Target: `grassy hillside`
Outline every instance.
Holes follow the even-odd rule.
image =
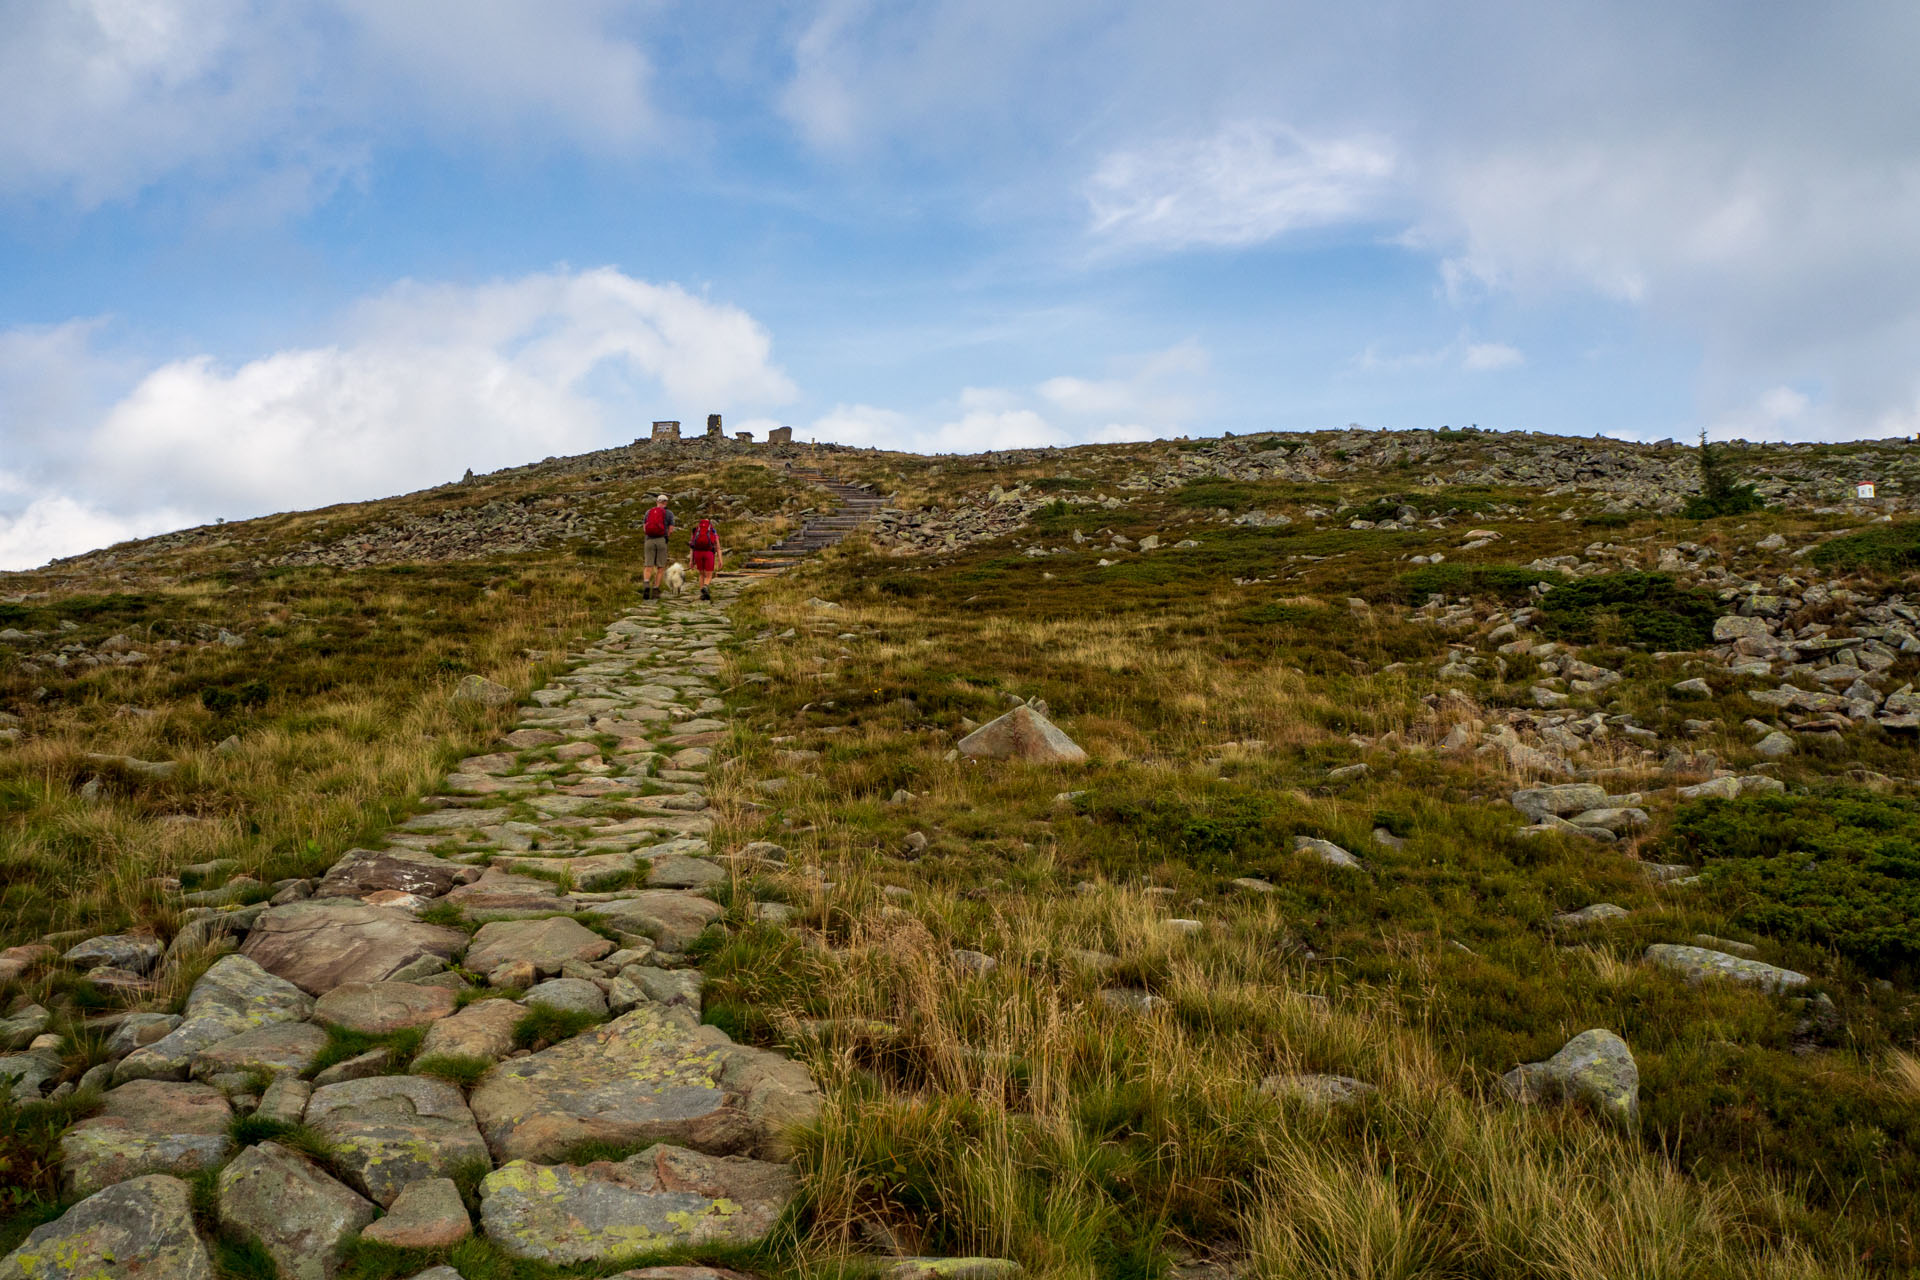
[[[770,1274],[831,1274],[852,1254],[992,1255],[1057,1277],[1784,1277],[1920,1275],[1920,814],[1912,736],[1884,709],[1833,732],[1752,697],[1778,684],[1709,657],[1716,619],[1769,592],[1802,602],[1774,617],[1776,633],[1842,634],[1911,592],[1908,525],[1803,505],[1699,522],[1521,484],[1422,484],[1422,470],[1245,477],[1195,442],[958,460],[847,453],[826,465],[889,494],[898,518],[751,591],[736,610],[737,761],[719,778],[716,847],[765,838],[791,851],[791,870],[727,889],[791,902],[791,923],[731,921],[701,942],[708,1023],[805,1057],[829,1092],[827,1115],[802,1146],[803,1207],[758,1266]],[[729,496],[734,547],[774,538],[819,494],[745,460],[662,472],[634,462],[490,479],[481,491],[252,523],[156,552],[0,580],[0,624],[79,645],[98,665],[47,668],[48,640],[0,649],[0,709],[19,718],[17,743],[0,749],[0,945],[135,927],[171,937],[197,864],[232,858],[259,883],[318,872],[493,736],[498,717],[450,708],[445,693],[469,671],[524,689],[567,645],[631,598],[634,498],[656,490]],[[516,502],[535,490],[581,516],[578,535],[514,554],[334,567],[269,562],[451,503]],[[1622,1126],[1583,1106],[1519,1106],[1498,1081],[1592,1027],[1617,1033],[1638,1063],[1638,1117]],[[1042,706],[1092,757],[1073,767],[967,761],[955,741],[1023,699]],[[1509,794],[1580,777],[1646,813],[1611,837],[1526,827]],[[1791,993],[1685,978],[1644,962],[1647,946],[1706,939],[1813,979]],[[0,1144],[17,1229],[49,1212],[45,1122],[15,1110]],[[72,975],[36,969],[0,994],[46,1001],[71,1025],[117,998]],[[1349,1077],[1374,1087],[1351,1103],[1323,1107],[1284,1086],[1302,1073]],[[1784,783],[1730,798],[1678,791],[1722,776]],[[1882,696],[1920,672],[1920,658],[1889,641]],[[1770,759],[1751,724],[1782,727],[1796,749]],[[1362,865],[1334,867],[1295,845],[1330,840]],[[68,1078],[97,1060],[97,1039],[75,1033]],[[411,1275],[413,1259],[360,1259],[364,1275]],[[1600,902],[1626,913],[1591,925],[1555,919]],[[166,778],[105,756],[178,763]]]

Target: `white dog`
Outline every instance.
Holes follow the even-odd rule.
[[[685,566],[677,561],[669,565],[665,572],[663,585],[664,589],[669,590],[677,596],[683,594],[685,587]]]

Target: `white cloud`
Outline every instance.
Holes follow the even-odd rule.
[[[195,520],[184,512],[167,510],[147,511],[131,517],[122,517],[63,495],[37,499],[15,515],[0,513],[0,569],[35,567],[55,558],[193,524]]]
[[[1113,241],[1172,249],[1199,246],[1237,247],[1255,244],[1292,231],[1373,217],[1396,167],[1392,151],[1382,140],[1363,136],[1329,139],[1310,138],[1289,127],[1269,122],[1236,121],[1208,135],[1108,153],[1099,163],[1087,186],[1094,235]]]
[[[558,271],[473,287],[404,283],[354,309],[337,344],[274,353],[230,369],[205,356],[169,362],[144,374],[116,404],[91,421],[51,416],[0,420],[7,456],[34,460],[31,480],[42,499],[11,519],[6,567],[23,567],[26,554],[65,554],[97,545],[99,539],[208,519],[382,496],[556,453],[576,452],[633,438],[635,424],[660,415],[660,401],[685,406],[682,417],[787,403],[795,388],[770,359],[770,338],[741,310],[606,269]],[[15,347],[46,349],[55,335],[9,335]],[[18,366],[0,360],[0,385],[24,380]]]
[[[1494,371],[1517,367],[1525,363],[1524,353],[1511,345],[1496,342],[1468,344],[1462,356],[1461,363],[1466,370],[1475,372]]]
[[[1473,373],[1494,372],[1519,367],[1525,364],[1525,354],[1513,345],[1497,342],[1473,342],[1463,337],[1442,346],[1393,354],[1382,351],[1379,344],[1371,344],[1350,361],[1350,369],[1361,373],[1394,375],[1421,372],[1430,373],[1455,369]]]
[[[369,142],[424,131],[442,138],[499,137],[525,127],[580,146],[623,147],[650,136],[658,124],[649,97],[650,63],[635,40],[621,30],[625,8],[611,0],[551,5],[528,0],[333,0],[290,6],[246,0],[50,0],[5,5],[0,46],[0,193],[68,195],[84,207],[127,196],[181,170],[232,188],[239,204],[284,210],[312,200],[364,165]]]

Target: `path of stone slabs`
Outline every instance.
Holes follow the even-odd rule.
[[[794,1191],[785,1135],[817,1114],[821,1096],[801,1065],[700,1024],[701,977],[682,952],[723,909],[702,892],[725,877],[708,846],[706,768],[727,727],[713,685],[725,623],[718,606],[687,600],[624,617],[530,705],[495,753],[464,760],[435,807],[390,832],[382,849],[350,851],[321,880],[286,884],[261,907],[190,910],[189,940],[229,936],[239,943],[194,984],[183,1015],[125,1014],[112,1031],[114,1057],[81,1086],[106,1088],[104,1107],[63,1134],[58,1151],[68,1191],[86,1197],[0,1262],[0,1279],[212,1277],[210,1252],[196,1233],[186,1178],[216,1168],[220,1224],[260,1244],[289,1280],[326,1280],[355,1236],[416,1248],[450,1245],[474,1231],[454,1178],[479,1176],[479,1230],[510,1255],[565,1264],[615,1260],[666,1245],[753,1241],[770,1229]],[[425,1033],[409,1074],[380,1045],[314,1073],[332,1028],[376,1038],[416,1028]],[[129,975],[168,962],[148,940],[107,938],[85,941],[65,961]],[[235,1150],[231,1120],[246,1112],[318,1136],[330,1153],[325,1165],[271,1139]],[[537,1052],[515,1047],[516,1025],[540,1004],[594,1024]],[[58,1064],[59,1037],[43,1036],[0,1066],[0,1075],[40,1055]],[[587,1144],[638,1152],[618,1161],[568,1163]],[[31,1101],[50,1072],[26,1070],[15,1090]],[[469,1091],[431,1071],[452,1060],[473,1083]],[[609,927],[617,942],[578,920],[587,912]],[[472,934],[421,916],[478,923]]]

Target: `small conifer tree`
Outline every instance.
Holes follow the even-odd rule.
[[[1701,433],[1697,460],[1700,474],[1700,492],[1688,501],[1682,512],[1690,519],[1705,519],[1721,516],[1743,514],[1763,509],[1765,505],[1752,483],[1737,483],[1723,452],[1711,443],[1704,428]]]

